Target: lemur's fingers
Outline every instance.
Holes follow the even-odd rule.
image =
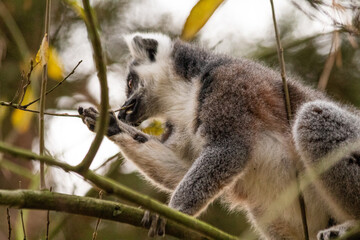
[[[117,126],[117,120],[115,115],[113,111],[110,111],[109,114],[109,125],[111,125],[116,124]]]
[[[141,221],[142,225],[147,228],[150,227],[151,222],[150,219],[150,211],[146,210],[145,211],[144,215]]]
[[[165,233],[166,219],[165,219],[161,217],[160,218],[158,214],[152,214],[147,210],[146,210],[143,217],[141,222],[145,227],[149,228],[148,236],[151,237],[161,236],[165,236]]]
[[[91,131],[94,131],[95,129],[96,121],[98,116],[98,112],[93,108],[92,107],[84,109],[85,108],[80,107],[79,106],[78,111],[81,116],[83,121]]]
[[[152,215],[151,216],[151,225],[149,229],[148,236],[151,237],[155,237],[157,234],[157,227],[159,216],[158,214],[154,214]]]
[[[107,132],[107,136],[109,137],[120,133],[121,131],[120,127],[119,127],[117,119],[113,111],[112,111],[108,114],[110,115],[109,118],[109,124]]]
[[[89,107],[91,108],[84,109],[84,114],[87,118],[88,117],[92,118],[96,120],[98,118],[99,114],[96,109],[93,108],[93,107]]]
[[[83,121],[88,127],[91,131],[94,131],[95,130],[96,120],[96,119],[89,117],[85,116],[83,119]]]
[[[92,107],[84,109],[85,108],[79,107],[78,110],[79,114],[80,114],[83,121],[88,127],[91,131],[95,131],[96,122],[99,116],[99,115],[98,111],[94,108]],[[118,123],[115,115],[113,111],[109,112],[110,116],[109,117],[109,124],[108,129],[106,134],[107,136],[111,136],[120,133],[121,131],[118,125]]]
[[[165,229],[167,220],[165,218],[161,217],[160,217],[158,222],[157,231],[157,235],[160,236],[165,236]]]

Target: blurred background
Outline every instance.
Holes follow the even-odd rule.
[[[334,98],[342,102],[360,106],[360,52],[359,48],[360,4],[357,0],[302,0],[298,1],[275,0],[275,8],[284,49],[287,73],[316,88],[320,87]],[[92,4],[96,13],[107,61],[110,104],[112,109],[118,109],[125,99],[125,71],[129,55],[121,35],[137,31],[160,31],[174,38],[180,36],[184,23],[197,0],[168,1],[164,0],[93,0]],[[79,106],[98,105],[100,92],[85,25],[75,9],[79,1],[52,1],[50,35],[49,88],[60,81],[82,60],[74,74],[58,88],[46,97],[47,112],[74,113]],[[226,0],[217,10],[193,41],[206,48],[234,56],[254,59],[274,68],[279,68],[269,0]],[[30,68],[30,58],[35,60],[44,32],[45,1],[25,0],[0,0],[0,101],[12,101]],[[60,160],[73,165],[78,164],[86,154],[94,136],[78,118],[46,116],[46,145],[47,153]],[[168,197],[148,184],[137,174],[133,165],[122,160],[115,145],[105,139],[91,168],[133,189],[166,203]],[[35,114],[0,106],[0,140],[11,144],[38,152],[38,131],[37,118]],[[0,189],[38,189],[38,163],[26,162],[0,154]],[[50,239],[91,239],[97,219],[51,212]],[[243,214],[233,211],[215,201],[200,218],[229,233],[239,235],[250,228]],[[98,192],[76,175],[59,169],[49,168],[46,175],[46,184],[58,192],[97,197]],[[124,224],[102,221],[98,231],[98,239],[147,239],[147,231]],[[24,210],[27,239],[43,239],[46,228],[46,212]],[[36,66],[31,75],[31,83],[24,98],[25,104],[38,97],[40,90],[41,66]],[[24,239],[18,210],[10,209],[14,239]],[[0,239],[7,239],[8,229],[6,218],[6,208],[0,206]],[[37,103],[29,109],[37,109]]]

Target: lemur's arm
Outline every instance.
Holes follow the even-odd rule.
[[[178,184],[186,173],[188,169],[173,151],[162,143],[157,139],[140,131],[133,127],[119,120],[117,120],[114,114],[110,113],[110,121],[107,133],[107,137],[114,142],[120,147],[121,151],[125,158],[134,162],[143,173],[151,180],[160,185],[160,186],[169,190],[173,190]],[[90,130],[94,131],[96,120],[98,116],[98,112],[93,108],[83,109],[79,107],[79,112],[82,117],[84,122]]]
[[[218,196],[222,189],[226,186],[240,173],[248,159],[249,151],[249,146],[244,142],[238,141],[232,141],[228,139],[224,139],[213,143],[206,147],[198,159],[193,164],[173,193],[169,206],[173,208],[190,215],[197,215],[213,199]]]

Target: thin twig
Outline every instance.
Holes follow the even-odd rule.
[[[336,59],[336,55],[338,50],[338,47],[336,41],[337,36],[338,38],[338,34],[339,33],[335,32],[333,34],[331,46],[329,52],[328,57],[325,63],[324,68],[320,76],[318,84],[318,89],[323,91],[325,90],[328,83],[329,78],[334,65]]]
[[[47,213],[47,221],[46,236],[46,240],[50,239],[49,238],[49,233],[50,219],[50,210],[48,210]],[[52,187],[50,187],[50,192],[52,192]]]
[[[135,104],[133,103],[128,105],[115,110],[112,112],[118,112],[122,110],[125,110],[133,106]]]
[[[22,227],[23,233],[23,239],[26,240],[26,233],[24,221],[23,215],[23,211],[24,210],[20,209],[20,214]],[[19,189],[21,189],[21,181],[19,181]]]
[[[123,158],[121,154],[120,153],[116,153],[116,154],[110,157],[103,162],[100,166],[93,170],[95,172],[102,168],[103,167],[108,163],[114,159],[122,159],[123,161]]]
[[[31,76],[32,72],[34,69],[39,63],[33,64],[33,60],[31,60],[30,63],[30,69],[28,73],[26,74],[26,78],[24,75],[23,80],[23,82],[25,82],[23,87],[22,88],[22,93],[20,98],[18,102],[19,105],[21,105],[23,101],[28,87],[31,83]]]
[[[283,52],[283,48],[282,48],[279,34],[276,19],[274,7],[273,0],[270,0],[272,13],[273,23],[276,37],[278,53],[278,57],[281,68],[281,74],[283,85],[284,91],[287,116],[288,121],[290,122],[292,118],[290,99],[287,82],[286,79],[285,64]],[[306,214],[306,208],[304,199],[303,194],[300,188],[300,185],[298,177],[298,170],[296,169],[295,168],[298,191],[298,199],[300,207],[303,228],[305,240],[309,240],[309,235],[308,230]]]
[[[45,93],[45,96],[52,92],[53,91],[58,87],[65,81],[73,74],[75,73],[75,71],[77,68],[82,62],[82,60],[80,60],[70,73],[61,81],[59,82],[53,87]],[[39,98],[36,99],[29,103],[21,106],[21,107],[26,108],[38,101],[41,99]]]
[[[96,240],[98,228],[101,221],[101,216],[100,216],[97,221],[94,233],[93,234],[92,240]],[[103,195],[103,191],[101,189],[99,192],[99,199],[102,199]]]
[[[18,105],[10,102],[6,102],[0,101],[0,106],[6,106],[11,107],[16,109],[33,113],[35,113],[39,114],[40,112],[36,110],[25,109]],[[64,113],[65,114],[55,113],[44,112],[44,115],[56,116],[67,117],[74,117],[81,118],[81,116],[80,115]]]
[[[8,240],[11,240],[11,232],[12,230],[11,225],[9,208],[7,208],[7,215],[8,229]]]
[[[281,69],[281,75],[283,83],[284,92],[285,96],[285,100],[287,115],[288,120],[289,122],[292,118],[292,114],[290,100],[287,82],[286,77],[285,65],[283,52],[283,48],[282,48],[279,34],[276,19],[274,7],[273,0],[270,0],[272,12],[272,15],[274,27],[276,38],[277,45],[278,57]]]
[[[48,59],[42,59],[43,68],[42,75],[41,89],[40,98],[39,124],[39,151],[40,155],[43,155],[45,151],[45,139],[44,137],[45,133],[44,124],[45,126],[44,120],[44,116],[46,99],[45,96],[47,83],[48,67],[47,63]],[[49,38],[50,15],[51,4],[51,0],[46,0],[45,24],[44,31],[44,38],[45,44],[50,45]],[[41,190],[46,188],[45,181],[45,168],[44,163],[40,163],[40,186]],[[44,50],[48,52],[48,49]],[[43,47],[45,46],[40,46]]]

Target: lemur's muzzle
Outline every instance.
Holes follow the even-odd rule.
[[[118,115],[118,119],[131,123],[136,123],[137,120],[136,117],[138,113],[138,108],[139,102],[137,98],[131,98],[133,99],[128,99],[121,108]]]

